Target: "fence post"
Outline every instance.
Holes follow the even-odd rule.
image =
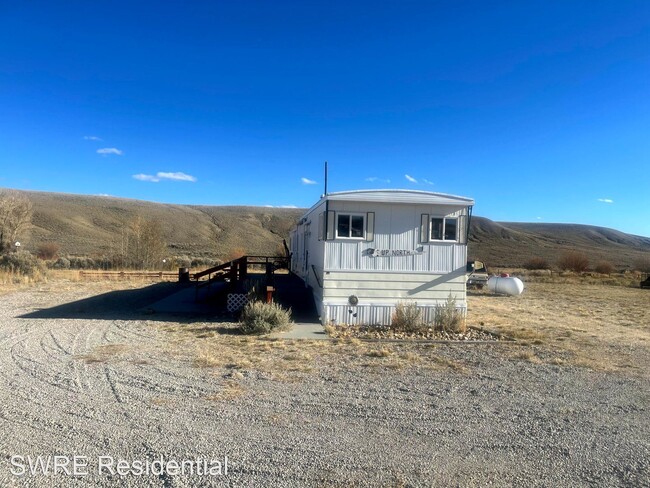
[[[247,260],[247,256],[242,256],[240,259],[239,267],[240,266],[239,272],[240,280],[244,281],[247,277],[247,267],[248,265]]]

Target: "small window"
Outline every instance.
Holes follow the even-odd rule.
[[[431,240],[457,241],[458,223],[458,219],[450,217],[443,218],[439,217],[435,217],[431,219]]]
[[[431,240],[443,240],[443,234],[444,218],[432,218],[431,231]]]
[[[457,240],[457,218],[446,218],[445,221],[444,240]]]
[[[337,238],[346,238],[363,239],[364,235],[365,221],[365,215],[341,214],[337,214]]]

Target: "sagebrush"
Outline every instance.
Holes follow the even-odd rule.
[[[423,326],[423,322],[421,316],[421,310],[417,307],[417,303],[413,302],[409,303],[399,302],[396,306],[393,315],[392,314],[391,328],[397,331],[411,333],[419,331]]]
[[[444,304],[440,305],[436,305],[434,313],[434,329],[442,331],[456,333],[464,333],[466,329],[465,317],[463,311],[457,308],[455,299],[450,294]]]
[[[12,273],[25,276],[34,277],[45,273],[45,267],[42,261],[27,251],[21,251],[12,252],[5,254],[0,257],[0,268]]]
[[[256,300],[247,303],[242,310],[240,321],[240,330],[245,334],[264,334],[287,327],[291,322],[291,309],[285,309],[276,303],[268,303]]]

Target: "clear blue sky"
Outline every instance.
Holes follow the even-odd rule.
[[[330,161],[330,191],[365,188],[413,188],[475,197],[475,213],[495,220],[586,223],[650,236],[650,1],[387,2],[107,1],[0,1],[0,187],[108,195],[174,203],[311,206],[323,191],[323,161]]]

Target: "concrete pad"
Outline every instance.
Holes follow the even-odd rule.
[[[142,309],[145,311],[151,311],[156,313],[185,314],[191,315],[195,314],[208,315],[213,315],[218,311],[213,304],[202,302],[196,302],[196,291],[195,286],[185,286],[177,292],[162,299]],[[226,283],[216,283],[211,286],[211,292],[216,293],[219,287],[224,287]],[[200,289],[200,293],[199,298],[204,298],[206,292]]]
[[[329,340],[331,338],[325,331],[320,323],[294,323],[290,330],[282,332],[276,332],[269,335],[270,338],[289,339],[320,340]]]

